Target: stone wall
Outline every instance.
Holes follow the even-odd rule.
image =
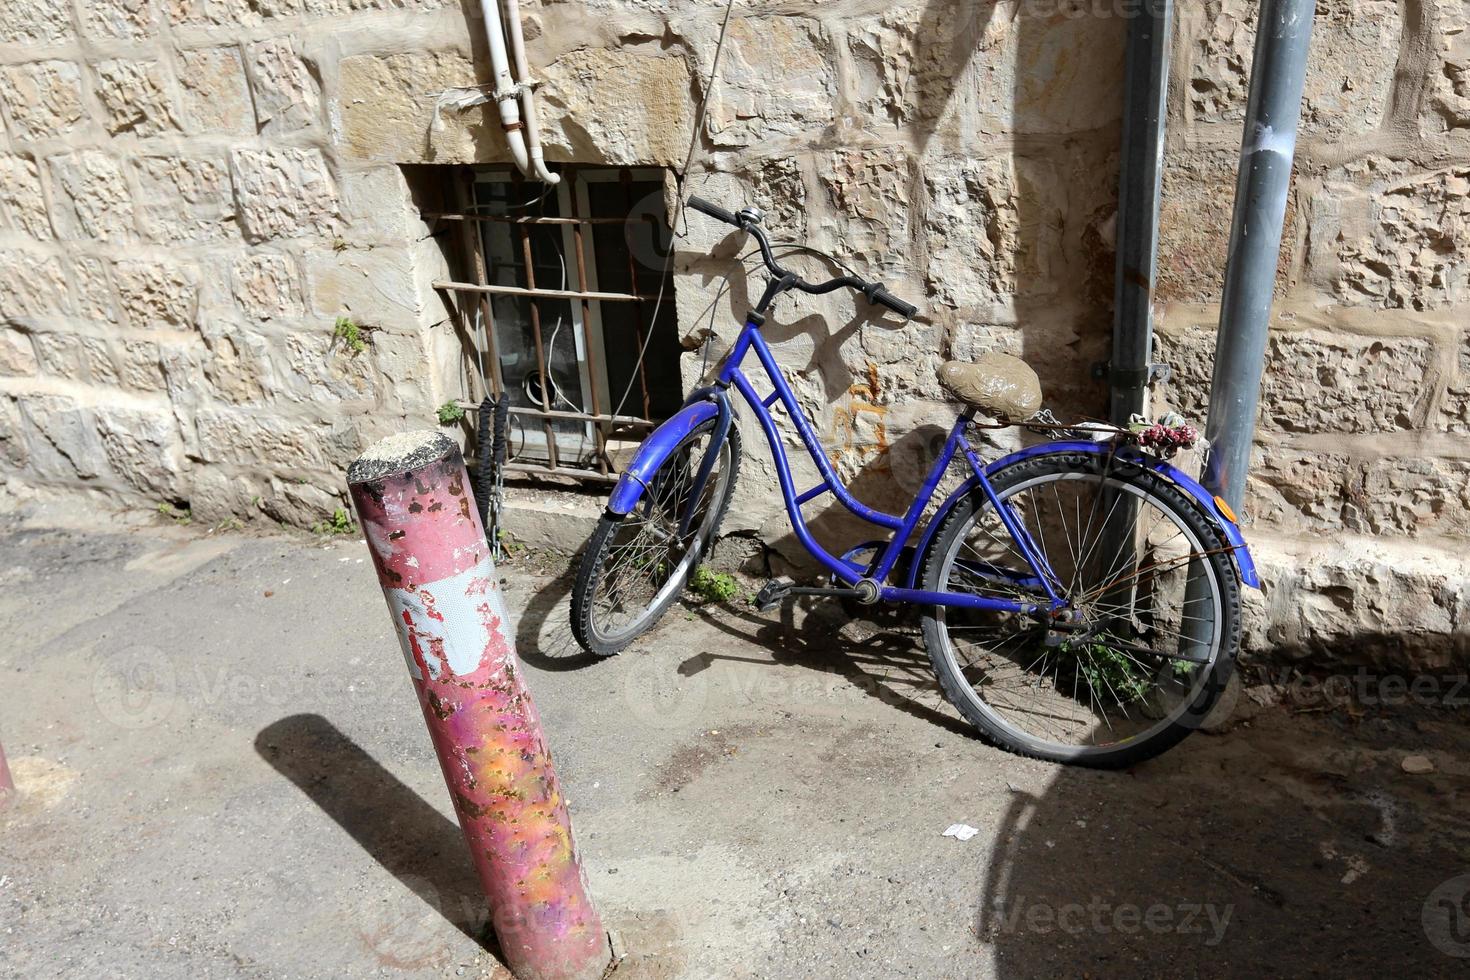
[[[446,309],[428,285],[443,269],[443,252],[419,217],[402,165],[504,161],[493,108],[433,116],[438,92],[487,79],[477,3],[414,0],[0,0],[0,296],[0,464],[12,491],[69,489],[142,503],[187,502],[202,519],[260,516],[307,525],[339,506],[343,464],[380,432],[430,421],[434,406],[462,391]],[[911,490],[947,409],[933,373],[939,361],[997,347],[1029,358],[1060,413],[1100,414],[1105,398],[1089,372],[1109,351],[1123,33],[1135,0],[798,1],[738,5],[688,189],[721,202],[760,202],[779,236],[830,250],[925,308],[918,320],[898,328],[841,296],[782,304],[769,331],[789,376],[864,498],[880,506]],[[1470,284],[1470,51],[1463,0],[1321,0],[1249,511],[1271,588],[1252,610],[1250,643],[1297,654],[1455,657],[1469,614],[1459,553],[1470,530],[1470,345],[1465,314]],[[724,7],[715,0],[546,0],[524,4],[533,71],[541,81],[548,158],[590,164],[682,165]],[[1198,415],[1205,403],[1257,3],[1246,0],[1191,0],[1180,4],[1161,262],[1160,353],[1176,371],[1157,399]],[[694,214],[679,239],[676,294],[688,382],[732,334],[759,283],[737,275],[716,299],[741,243]],[[794,555],[756,430],[745,481],[729,527]],[[331,339],[339,315],[367,330],[362,352]],[[822,534],[846,533],[840,514],[818,518]]]

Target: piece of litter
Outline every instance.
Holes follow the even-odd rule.
[[[1428,774],[1436,771],[1434,764],[1428,757],[1421,755],[1408,755],[1402,762],[1403,771],[1410,774]]]
[[[968,841],[974,837],[979,833],[979,829],[965,824],[957,823],[950,826],[943,832],[942,836],[952,837],[962,842]]]

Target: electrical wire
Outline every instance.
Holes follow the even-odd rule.
[[[675,253],[674,239],[684,237],[677,230],[684,215],[687,200],[680,186],[677,204],[671,225],[670,245],[661,274],[653,312],[648,321],[649,327],[640,349],[627,385],[612,414],[616,416],[621,415],[635,382],[641,375],[641,369],[650,343],[657,330],[658,318],[662,305]],[[707,116],[718,74],[735,0],[728,0],[724,13],[710,70],[704,90],[700,111],[692,132],[682,171],[682,180],[687,180],[692,163]],[[632,285],[636,293],[636,276]]]

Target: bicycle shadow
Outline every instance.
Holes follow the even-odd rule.
[[[729,603],[720,605],[717,613],[707,606],[696,607],[695,613],[707,624],[741,642],[759,645],[771,652],[770,660],[707,651],[684,660],[677,669],[682,677],[694,676],[717,661],[762,666],[796,666],[841,678],[865,694],[904,713],[957,734],[970,734],[970,728],[943,705],[926,655],[912,628],[900,633],[897,628],[916,625],[899,611],[889,611],[885,622],[866,635],[852,630],[855,621],[837,603],[821,599],[808,604],[789,600],[782,605],[779,622]]]

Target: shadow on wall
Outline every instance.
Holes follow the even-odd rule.
[[[919,17],[909,58],[912,77],[906,111],[929,198],[943,195],[971,216],[964,225],[949,227],[936,199],[915,219],[915,254],[930,291],[927,313],[942,327],[940,357],[966,360],[988,349],[1022,356],[1040,375],[1048,406],[1064,416],[1097,418],[1106,413],[1106,390],[1091,378],[1091,366],[1106,359],[1111,339],[1113,251],[1104,229],[1115,208],[1125,22],[1107,5],[1051,0],[1002,4],[929,0]],[[902,513],[921,483],[954,417],[949,409],[932,418],[905,418],[900,401],[881,389],[876,368],[870,378],[855,378],[837,350],[861,329],[885,330],[878,318],[863,318],[833,331],[825,322],[772,323],[765,331],[775,345],[808,334],[816,347],[809,364],[791,366],[820,381],[831,419],[816,419],[819,433],[842,453],[855,495],[867,505]],[[881,533],[834,504],[810,522],[817,539],[836,553]],[[789,533],[773,543],[773,573],[810,577],[819,570]],[[1011,432],[997,436],[984,454],[993,458],[1021,439]],[[957,119],[978,119],[993,131],[972,132]],[[981,240],[956,245],[950,234],[959,231]],[[862,443],[867,431],[878,432],[876,449]],[[1098,65],[1112,74],[1098,78]]]

